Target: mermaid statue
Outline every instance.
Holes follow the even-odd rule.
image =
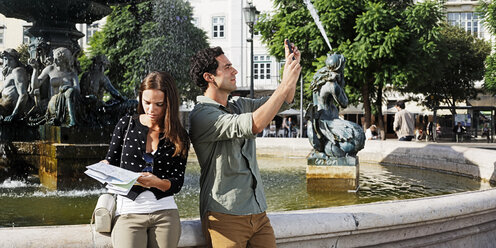
[[[307,120],[307,132],[309,140],[314,149],[310,158],[326,160],[331,160],[350,156],[356,157],[357,152],[364,147],[365,137],[363,129],[356,123],[344,120],[339,118],[339,110],[335,102],[342,108],[346,108],[348,104],[348,98],[345,93],[344,88],[345,84],[344,77],[345,57],[335,53],[331,55],[328,55],[324,67],[319,69],[314,76],[310,88],[313,92],[313,103],[308,106],[306,116]],[[323,164],[330,164],[325,162]]]

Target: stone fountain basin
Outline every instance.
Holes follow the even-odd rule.
[[[34,0],[0,0],[0,12],[7,17],[22,19],[31,22],[42,20],[65,23],[69,22],[76,23],[91,23],[104,17],[111,13],[111,9],[108,5],[135,3],[142,2],[145,0]]]
[[[476,148],[420,142],[376,141],[367,141],[365,147],[359,154],[360,161],[405,165],[438,170],[481,179],[481,190],[433,197],[337,207],[268,213],[276,235],[278,247],[351,247],[374,246],[401,247],[490,247],[496,238],[496,189],[487,189],[489,180],[495,182],[496,151]],[[9,247],[45,247],[93,247],[92,238],[89,225],[6,228],[0,229],[1,244]],[[307,139],[283,139],[267,138],[257,140],[257,151],[258,155],[287,156],[301,156],[309,153],[311,149]],[[182,220],[182,234],[179,247],[205,247],[201,232],[200,220]],[[111,247],[110,238],[97,233],[96,240],[97,247]]]

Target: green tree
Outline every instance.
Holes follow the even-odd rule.
[[[90,42],[89,55],[104,54],[108,57],[110,63],[107,74],[114,85],[128,97],[133,98],[137,95],[137,87],[146,74],[153,70],[160,70],[169,72],[175,79],[181,96],[186,99],[191,99],[199,93],[196,86],[192,86],[188,75],[189,67],[189,58],[197,51],[208,46],[205,33],[192,24],[192,8],[188,1],[181,0],[153,0],[134,5],[120,6],[113,7],[113,12],[108,16],[106,24],[101,32],[96,32]],[[86,66],[87,59],[81,57],[82,67]]]
[[[421,93],[427,96],[425,105],[434,106],[441,104],[454,107],[457,102],[461,102],[471,99],[476,98],[478,92],[475,88],[474,83],[484,78],[485,66],[484,61],[490,52],[491,48],[489,43],[477,38],[459,27],[445,24],[441,31],[441,38],[439,42],[439,51],[437,56],[441,62],[436,76],[430,80],[420,81],[414,87],[410,87],[410,90],[417,93]],[[452,114],[456,114],[455,109],[451,109]]]
[[[192,9],[188,1],[181,0],[160,0],[154,2],[153,20],[143,25],[142,32],[143,40],[139,52],[143,60],[145,71],[164,70],[169,71],[175,79],[179,90],[183,97],[189,99],[194,99],[197,95],[201,94],[201,90],[192,82],[189,73],[190,64],[189,59],[199,50],[208,46],[207,39],[205,32],[192,24]]]
[[[20,44],[16,49],[16,50],[19,54],[20,57],[19,60],[22,64],[27,65],[30,57],[29,52],[29,48],[27,44]]]
[[[481,0],[479,9],[482,13],[484,18],[483,19],[485,25],[490,33],[494,36],[496,36],[496,1]],[[489,92],[496,95],[496,54],[494,53],[486,57],[486,69],[484,83],[484,88]],[[495,47],[492,49],[496,49],[496,45]]]
[[[365,110],[365,128],[370,125],[373,106],[376,111],[379,126],[383,127],[381,110],[383,89],[386,84],[393,86],[400,87],[413,83],[425,77],[424,73],[432,71],[428,66],[437,64],[428,61],[437,50],[436,43],[439,21],[442,17],[441,6],[438,2],[428,1],[413,5],[411,1],[349,0],[315,0],[313,2],[320,15],[320,19],[326,31],[334,51],[345,55],[347,62],[345,70],[345,77],[347,84],[346,91],[352,103],[362,102]],[[275,0],[276,10],[275,15],[263,14],[256,28],[261,31],[263,40],[270,48],[271,53],[281,59],[283,52],[280,45],[284,38],[288,38],[298,46],[303,53],[302,64],[306,82],[310,82],[316,69],[322,66],[326,55],[329,51],[316,25],[308,20],[312,18],[304,4],[293,1]],[[306,98],[309,102],[311,94],[306,86]]]

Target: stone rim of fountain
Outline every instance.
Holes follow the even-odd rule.
[[[496,189],[490,189],[439,196],[336,207],[268,213],[275,231],[278,247],[320,247],[325,247],[331,244],[348,247],[355,247],[376,245],[403,246],[443,246],[448,247],[463,244],[469,246],[480,246],[492,241],[496,231]],[[468,167],[479,167],[483,169],[481,181],[494,180],[494,177],[486,178],[492,166],[492,173],[496,164],[496,152],[476,148],[419,142],[377,141],[369,141],[359,155],[360,159],[371,161],[383,159],[393,151],[403,151],[405,156],[396,156],[397,159],[411,157],[414,152],[429,150],[433,153],[425,154],[425,158],[431,158],[432,154],[450,155],[448,151],[452,151],[451,158],[457,160],[462,159]],[[72,226],[26,227],[0,229],[0,234],[8,238],[4,244],[22,246],[29,244],[52,244],[51,240],[58,239],[57,246],[80,244],[81,248],[92,246],[90,229],[89,225],[70,225]],[[284,151],[280,156],[308,154],[311,148],[306,139],[284,139],[268,138],[266,139],[257,139],[257,155],[273,154],[273,149]],[[179,247],[204,246],[205,242],[202,236],[200,220],[182,220],[182,234]],[[102,235],[96,235],[96,245],[102,247],[110,244],[110,238]],[[457,166],[461,173],[463,169],[461,161]],[[86,235],[71,235],[86,232]],[[30,237],[29,241],[24,237]],[[468,172],[475,170],[464,170]]]

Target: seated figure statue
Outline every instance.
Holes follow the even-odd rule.
[[[48,122],[55,125],[65,124],[66,116],[68,116],[69,122],[66,126],[73,126],[77,124],[76,120],[75,103],[76,95],[79,94],[79,82],[77,73],[74,70],[72,64],[74,60],[71,51],[64,47],[60,47],[53,50],[53,61],[54,63],[45,67],[39,76],[38,75],[40,65],[36,63],[32,63],[33,69],[33,73],[31,83],[32,94],[34,94],[36,103],[40,103],[39,89],[43,83],[48,82],[50,86],[50,99],[47,108],[47,116]]]
[[[326,66],[318,70],[314,76],[311,86],[313,93],[313,103],[308,106],[306,116],[308,120],[307,127],[307,134],[311,144],[320,158],[355,156],[357,152],[364,147],[365,139],[365,135],[363,130],[358,124],[348,121],[339,118],[339,111],[333,102],[337,102],[343,108],[347,107],[348,103],[348,99],[344,91],[345,82],[343,73],[345,64],[345,58],[339,54],[332,54],[327,57],[326,62]]]
[[[121,95],[119,91],[115,89],[110,80],[105,74],[105,70],[109,63],[109,62],[105,55],[97,55],[92,58],[92,63],[89,70],[82,75],[80,84],[81,90],[81,94],[91,105],[95,105],[96,107],[100,107],[104,105],[103,97],[106,90],[115,100],[122,101],[128,100]]]
[[[105,70],[109,63],[109,62],[105,55],[97,55],[92,58],[92,63],[88,71],[82,75],[80,85],[82,98],[81,99],[85,106],[84,113],[79,113],[85,116],[85,118],[90,125],[103,125],[116,122],[124,114],[133,112],[137,105],[137,100],[129,100],[118,91],[112,84],[109,78],[105,74]],[[113,97],[105,102],[104,100],[104,93],[107,92]]]
[[[28,98],[27,89],[29,82],[26,70],[19,60],[19,55],[17,51],[11,48],[4,50],[1,54],[3,65],[3,69],[2,71],[4,79],[0,86],[0,120],[2,117],[5,122],[10,122],[20,116],[27,102]]]

